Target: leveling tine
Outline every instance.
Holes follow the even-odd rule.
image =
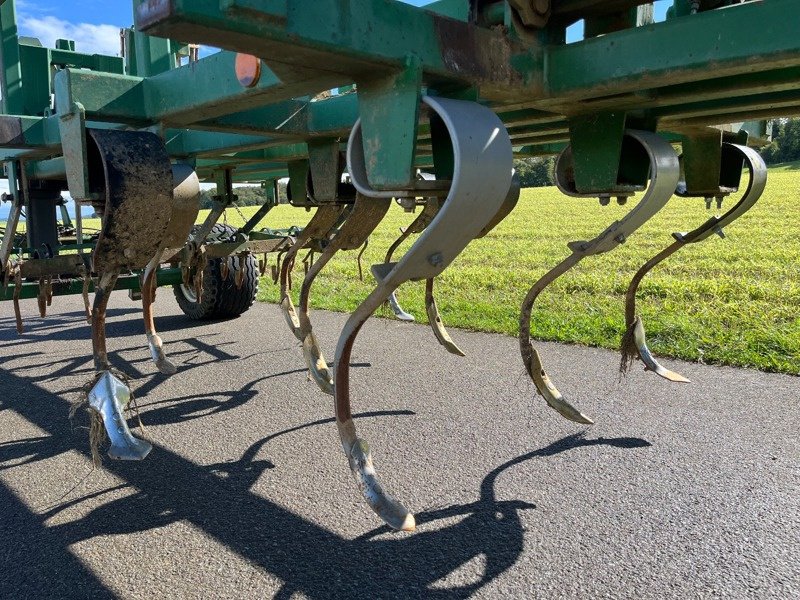
[[[177,368],[167,357],[163,349],[163,342],[156,330],[152,305],[155,299],[156,289],[156,272],[162,261],[171,257],[166,255],[183,246],[199,213],[199,202],[200,188],[198,176],[190,166],[178,164],[172,167],[173,185],[173,197],[171,218],[159,250],[147,265],[142,276],[142,302],[145,331],[152,360],[162,374],[171,375],[177,373]]]
[[[297,236],[294,243],[289,249],[283,259],[280,272],[281,300],[281,307],[287,323],[295,337],[302,342],[305,338],[301,333],[299,320],[289,292],[289,276],[298,252],[302,248],[313,239],[325,236],[333,229],[346,209],[346,205],[330,203],[319,206],[316,212],[309,222]]]
[[[298,312],[300,334],[302,335],[304,355],[313,379],[324,393],[333,395],[333,377],[313,332],[309,314],[309,300],[311,288],[316,277],[324,267],[339,250],[353,250],[359,248],[384,218],[390,206],[391,200],[387,198],[369,198],[358,194],[352,209],[344,222],[317,260],[313,263],[305,277],[300,292]]]
[[[629,130],[626,135],[637,142],[646,150],[650,160],[650,184],[640,202],[621,220],[613,223],[593,240],[572,242],[567,245],[573,253],[543,276],[531,287],[521,307],[519,343],[524,364],[537,389],[549,405],[567,419],[583,424],[593,424],[592,420],[567,401],[552,382],[544,369],[539,355],[532,345],[530,335],[530,324],[533,305],[539,294],[550,284],[586,257],[609,252],[618,246],[665,205],[675,190],[680,172],[678,159],[671,145],[655,134],[643,131]],[[561,190],[573,196],[565,182],[559,180],[558,174],[565,172],[556,166],[557,182]],[[567,147],[558,158],[563,161],[568,152]]]
[[[439,211],[440,205],[439,198],[433,196],[425,199],[425,203],[423,208],[420,213],[409,226],[402,230],[400,235],[389,247],[383,264],[389,264],[395,251],[412,233],[421,233],[430,223]],[[404,310],[397,299],[396,292],[392,292],[388,299],[389,305],[396,317],[400,320],[408,322],[415,322],[414,316]],[[380,265],[374,265],[371,269],[373,275],[376,279],[380,279],[381,275]]]
[[[749,172],[749,179],[747,187],[741,199],[729,210],[721,216],[713,216],[696,229],[686,233],[674,233],[675,242],[650,259],[638,270],[627,289],[625,306],[626,332],[622,339],[620,372],[626,372],[637,353],[647,369],[670,381],[690,383],[689,379],[662,366],[653,355],[647,345],[645,330],[641,317],[636,314],[636,294],[639,286],[646,274],[663,261],[686,245],[703,241],[715,233],[723,237],[723,228],[736,220],[753,207],[763,193],[766,186],[767,168],[761,156],[751,148],[741,145],[725,143],[725,146],[735,151],[744,161]]]
[[[425,206],[420,214],[401,234],[389,248],[384,263],[371,266],[371,270],[376,280],[381,281],[392,268],[391,258],[394,252],[412,233],[421,233],[433,220],[441,208],[442,205],[438,197],[428,197]],[[429,323],[437,340],[448,352],[460,356],[466,356],[453,341],[445,327],[438,310],[433,292],[433,278],[428,278],[426,282],[425,302]],[[392,292],[388,298],[388,303],[399,320],[414,321],[414,317],[403,310],[396,298],[396,293]]]
[[[454,176],[444,205],[431,223],[400,261],[394,264],[374,289],[349,318],[341,332],[336,352],[334,382],[336,417],[340,438],[351,469],[368,504],[391,528],[406,530],[415,529],[415,518],[405,507],[390,496],[379,484],[368,444],[358,436],[352,416],[349,383],[350,358],[355,340],[362,326],[398,286],[407,281],[432,278],[441,273],[497,213],[511,184],[512,149],[510,139],[504,125],[492,111],[475,103],[426,97],[422,100],[441,118],[451,139],[454,155]],[[359,121],[355,123],[348,144],[348,165],[353,183],[360,193],[374,197],[402,196],[402,192],[375,192],[367,184],[364,150]]]

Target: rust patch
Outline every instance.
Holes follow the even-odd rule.
[[[0,146],[5,147],[14,147],[25,146],[24,136],[22,130],[22,122],[20,118],[16,117],[4,116],[0,118]]]
[[[455,76],[462,75],[467,79],[480,82],[492,82],[510,85],[522,83],[519,74],[511,67],[512,45],[507,36],[496,30],[486,30],[467,23],[438,16],[433,18],[434,28],[444,67]]]
[[[172,4],[171,0],[147,0],[136,7],[135,17],[137,29],[143,30],[172,15]]]

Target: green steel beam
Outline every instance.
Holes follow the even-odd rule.
[[[347,77],[347,83],[386,71],[386,67],[401,70],[410,55],[418,61],[427,82],[459,81],[482,86],[502,95],[514,90],[533,90],[538,82],[526,82],[519,71],[510,65],[513,54],[526,54],[526,64],[541,64],[539,51],[527,49],[498,30],[480,28],[399,2],[380,0],[317,0],[311,5],[305,0],[260,1],[251,0],[137,0],[136,15],[137,28],[150,34],[194,41],[263,57],[274,70],[280,66],[307,69],[311,64],[321,72]]]
[[[56,151],[60,145],[60,136],[57,116],[46,117],[12,116],[0,115],[0,148],[39,150],[43,152]]]
[[[79,279],[72,280],[52,281],[53,296],[72,295],[82,294],[83,288],[83,281]],[[160,269],[157,273],[157,286],[179,285],[182,281],[181,268]],[[141,283],[139,275],[124,275],[119,277],[115,286],[114,290],[126,290],[141,291]],[[38,297],[39,291],[39,282],[23,282],[20,291],[20,299],[30,299]],[[13,282],[6,289],[0,288],[0,301],[8,301],[13,299],[15,286]],[[94,283],[90,282],[90,292],[94,292]]]
[[[352,82],[340,76],[334,76],[329,73],[309,72],[304,68],[281,77],[263,64],[261,77],[253,87],[246,88],[237,79],[235,69],[235,54],[228,52],[220,52],[204,58],[193,64],[183,66],[147,79],[145,85],[147,89],[147,112],[151,120],[163,122],[171,126],[187,125],[263,106],[270,103],[315,93]]]
[[[2,98],[2,109],[5,114],[24,114],[24,102],[22,84],[22,76],[17,25],[14,2],[3,2],[0,6],[0,61],[2,68],[0,75],[0,94]]]
[[[165,134],[165,140],[168,153],[174,157],[184,157],[229,154],[239,152],[259,149],[269,145],[284,142],[261,136],[230,134],[223,134],[215,132],[191,130],[184,130],[166,129]]]
[[[797,21],[787,16],[800,14],[800,0],[772,0],[768,2],[750,2],[724,10],[710,11],[683,19],[678,19],[614,33],[563,46],[550,47],[545,55],[548,75],[545,99],[579,100],[692,82],[703,81],[713,90],[712,79],[790,67],[800,66],[800,46],[797,42]]]

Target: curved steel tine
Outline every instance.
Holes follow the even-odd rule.
[[[384,264],[391,263],[392,256],[398,247],[413,233],[421,233],[430,223],[436,215],[441,207],[441,205],[438,198],[434,196],[426,198],[425,204],[421,212],[408,227],[401,231],[401,235],[394,241],[388,249],[384,262]],[[411,322],[415,322],[415,317],[403,309],[398,300],[396,294],[395,290],[388,296],[388,303],[391,309],[397,318],[402,321]],[[379,271],[374,266],[371,271],[377,279]]]
[[[767,178],[767,167],[760,155],[754,150],[745,146],[725,143],[725,145],[737,151],[747,166],[749,177],[747,188],[737,203],[721,216],[714,216],[695,229],[687,233],[673,233],[676,241],[646,262],[637,272],[631,282],[626,293],[625,315],[626,319],[626,333],[622,339],[620,371],[625,374],[636,353],[648,369],[652,371],[663,378],[673,382],[690,383],[689,379],[662,366],[652,354],[647,345],[645,330],[641,317],[636,314],[636,295],[642,279],[657,265],[686,245],[703,241],[715,233],[721,233],[723,227],[733,222],[752,208],[764,192]]]
[[[106,344],[105,319],[109,296],[118,278],[118,271],[106,271],[99,277],[92,310],[92,337],[94,361],[98,376],[88,395],[89,404],[100,416],[111,443],[109,454],[112,459],[131,460],[143,460],[152,449],[152,445],[147,441],[134,437],[128,428],[124,414],[124,410],[130,400],[130,389],[112,373],[112,368],[108,360]]]
[[[172,375],[177,373],[177,368],[167,357],[163,348],[163,343],[155,328],[153,306],[156,290],[156,273],[161,261],[162,255],[160,251],[147,265],[142,277],[142,285],[141,289],[144,325],[149,348],[152,359],[160,372],[165,375]]]
[[[440,316],[433,292],[434,282],[434,278],[430,278],[426,280],[426,287],[425,296],[426,310],[431,327],[436,338],[445,349],[452,354],[460,356],[466,356],[464,352],[460,349],[452,339],[446,329]]]
[[[396,291],[393,291],[389,296],[387,301],[393,313],[398,320],[408,322],[415,322],[416,320],[414,316],[403,309],[398,300],[396,295]]]
[[[635,354],[637,354],[649,370],[668,380],[675,382],[690,383],[689,379],[660,365],[647,346],[645,332],[641,318],[636,315],[636,294],[639,285],[644,276],[654,267],[685,245],[683,241],[677,240],[668,247],[645,263],[634,276],[626,292],[626,302],[625,306],[626,318],[626,332],[623,336],[621,344],[621,353],[620,372],[624,374],[632,363]]]
[[[178,369],[167,357],[163,348],[163,343],[155,328],[153,305],[156,293],[156,273],[163,259],[168,259],[184,246],[198,215],[200,190],[199,180],[193,168],[185,164],[174,164],[172,168],[173,192],[171,217],[158,251],[150,260],[146,266],[142,276],[142,284],[141,288],[144,326],[152,359],[161,373],[167,375],[174,375]]]
[[[93,356],[97,376],[88,395],[90,406],[99,413],[112,444],[109,454],[113,458],[141,460],[150,452],[151,444],[132,436],[126,425],[123,410],[131,397],[129,388],[114,375],[107,357],[105,320],[108,300],[121,271],[145,268],[163,248],[174,209],[175,174],[163,142],[155,133],[114,130],[88,129],[87,140],[91,139],[100,155],[106,183],[102,228],[92,256],[93,270],[99,274],[92,311],[92,336]],[[179,242],[182,246],[186,238],[185,234]]]
[[[438,309],[433,291],[434,287],[434,278],[426,280],[425,300],[427,316],[435,337],[444,348],[453,355],[466,356],[449,335],[442,320]],[[516,206],[520,196],[521,188],[519,177],[515,174],[512,178],[511,186],[498,212],[492,219],[479,233],[476,237],[481,238],[485,236],[509,215]]]
[[[330,232],[346,209],[346,205],[336,204],[326,204],[320,206],[312,218],[295,239],[295,243],[290,247],[283,258],[280,274],[281,300],[281,307],[286,321],[295,337],[302,342],[304,337],[301,333],[299,319],[289,292],[289,276],[298,252],[312,239],[321,237]]]
[[[339,250],[351,250],[359,248],[384,218],[390,206],[391,200],[384,198],[368,198],[359,194],[349,215],[322,253],[309,269],[301,287],[298,310],[299,332],[302,337],[304,355],[313,379],[323,392],[333,395],[333,378],[316,338],[312,333],[312,326],[309,314],[309,301],[311,288],[317,276]]]
[[[533,305],[541,291],[587,256],[605,253],[617,247],[664,206],[674,191],[679,179],[679,165],[677,156],[669,143],[654,133],[630,130],[625,133],[644,147],[650,159],[650,184],[639,203],[622,219],[613,223],[593,240],[568,243],[573,253],[543,276],[531,288],[521,306],[519,343],[524,364],[539,393],[543,396],[548,404],[567,419],[583,424],[593,424],[592,420],[567,401],[552,382],[544,369],[539,355],[532,345],[530,335],[530,324]],[[562,159],[569,150],[565,150],[558,159]],[[560,183],[559,189],[566,189]]]
[[[341,333],[336,352],[334,386],[337,425],[341,441],[351,469],[368,504],[391,528],[412,531],[415,527],[414,517],[405,507],[389,495],[378,482],[368,444],[358,437],[352,417],[349,383],[350,358],[356,337],[362,326],[398,286],[409,280],[430,279],[441,273],[497,213],[511,183],[512,148],[510,139],[504,125],[492,111],[477,104],[463,101],[425,97],[422,101],[441,117],[453,142],[454,154],[454,177],[445,203],[432,222],[398,263],[379,265],[386,276],[378,278],[378,285],[350,316]],[[348,144],[348,168],[353,184],[360,193],[372,197],[391,197],[397,193],[372,190],[367,183],[365,157],[359,122],[355,123]]]

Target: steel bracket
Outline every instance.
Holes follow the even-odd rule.
[[[408,57],[405,69],[388,77],[357,82],[361,131],[365,152],[367,178],[371,187],[378,190],[413,188],[415,180],[414,166],[422,80],[422,72],[418,59]]]
[[[626,112],[615,111],[570,118],[569,129],[575,191],[582,195],[613,194],[623,191],[629,191],[629,188],[621,188],[618,184],[626,120]]]

